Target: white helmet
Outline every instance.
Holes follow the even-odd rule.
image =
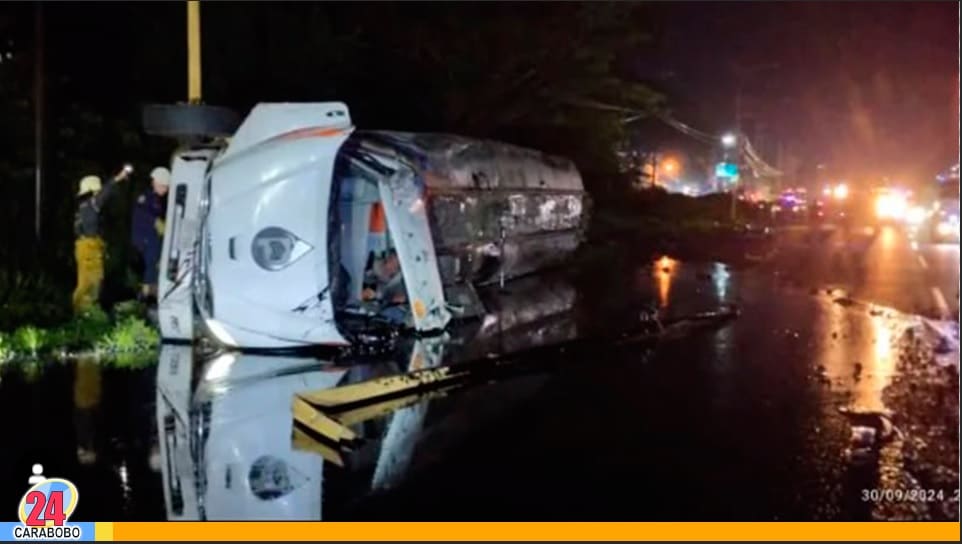
[[[89,175],[82,178],[80,182],[79,193],[78,191],[77,196],[82,196],[91,193],[99,192],[102,188],[102,183],[100,177],[93,175]]]
[[[169,186],[170,182],[171,173],[167,168],[163,167],[157,167],[152,170],[150,175],[152,180],[163,186]]]

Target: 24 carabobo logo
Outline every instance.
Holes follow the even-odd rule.
[[[21,499],[18,510],[18,516],[22,525],[14,527],[13,536],[18,539],[51,539],[66,540],[81,539],[81,527],[66,523],[75,510],[79,499],[78,490],[72,482],[61,478],[48,478],[31,486]]]

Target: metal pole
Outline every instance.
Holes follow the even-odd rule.
[[[35,10],[35,42],[34,91],[35,135],[35,234],[38,243],[41,238],[41,217],[43,170],[43,149],[44,139],[43,134],[44,116],[44,47],[42,3],[37,2]]]
[[[736,143],[734,151],[734,159],[738,173],[740,179],[741,177],[741,147],[743,138],[741,128],[742,121],[741,117],[742,87],[742,80],[741,75],[736,69],[735,117],[735,127]],[[730,219],[733,224],[737,221],[737,189],[738,181],[733,181],[731,189]]]
[[[652,182],[652,188],[658,187],[658,159],[657,152],[652,153],[652,154],[652,174],[651,178]]]
[[[505,226],[506,219],[504,215],[502,214],[499,220],[499,261],[500,266],[499,275],[499,289],[503,291],[505,287],[505,272],[504,267],[506,258],[504,249],[506,240],[506,224]]]
[[[730,215],[731,220],[733,224],[736,222],[737,216],[737,210],[736,206],[737,196],[736,186],[737,182],[732,186],[731,194]]]
[[[188,74],[188,102],[196,104],[200,102],[202,89],[201,84],[201,51],[200,28],[200,4],[198,0],[188,0],[187,5]]]

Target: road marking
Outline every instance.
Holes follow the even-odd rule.
[[[924,257],[922,255],[918,255],[917,257],[919,263],[923,269],[928,269],[928,264]]]
[[[940,313],[940,318],[948,318],[950,314],[950,310],[947,303],[945,298],[940,289],[936,287],[932,287],[931,292]]]

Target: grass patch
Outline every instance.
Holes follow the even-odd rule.
[[[0,363],[18,358],[32,358],[64,355],[80,352],[93,352],[99,355],[130,354],[149,352],[160,344],[159,332],[144,319],[145,311],[142,305],[135,303],[125,303],[115,308],[113,318],[100,309],[96,307],[56,327],[44,328],[32,325],[20,326],[11,333],[0,333]],[[132,364],[136,358],[127,357]]]
[[[158,345],[160,340],[158,332],[141,318],[132,315],[126,317],[119,321],[95,343],[96,350],[101,352],[126,353],[146,350]]]

